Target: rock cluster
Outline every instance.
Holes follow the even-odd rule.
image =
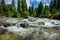
[[[0,21],[0,26],[2,26],[6,27],[10,26],[10,24],[6,22]]]

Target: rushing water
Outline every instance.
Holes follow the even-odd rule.
[[[60,27],[60,21],[59,20],[48,19],[48,18],[34,18],[34,17],[29,17],[28,19],[24,19],[24,18],[22,18],[18,20],[18,19],[9,19],[6,22],[9,22],[9,23],[16,23],[16,25],[15,26],[11,26],[11,27],[6,27],[6,29],[11,32],[16,33],[22,36],[27,36],[30,35],[30,36],[33,36],[35,34],[35,35],[42,35],[45,40],[57,40],[57,38],[59,38],[59,34],[56,33],[50,33],[45,31],[43,27],[46,27],[46,28],[52,28],[52,27]],[[29,28],[24,28],[20,26],[21,23],[28,23],[30,27]],[[31,27],[31,26],[34,26],[34,27]],[[35,28],[35,27],[37,27]],[[40,34],[41,33],[41,34]]]

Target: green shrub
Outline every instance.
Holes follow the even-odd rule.
[[[19,17],[21,16],[19,12],[15,12],[13,16],[14,17],[18,18]]]
[[[5,15],[8,17],[11,17],[15,14],[11,11],[8,11]]]
[[[24,11],[22,14],[24,18],[28,18],[29,14],[29,12],[28,11]]]

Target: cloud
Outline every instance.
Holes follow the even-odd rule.
[[[38,6],[39,2],[42,1],[43,3],[43,5],[46,5],[44,4],[49,5],[50,1],[50,0],[26,0],[27,6],[28,9],[30,5],[31,7],[31,3],[34,3],[35,6]],[[12,0],[5,0],[6,4],[10,4]],[[17,5],[17,0],[15,0],[15,4]]]
[[[42,0],[37,0],[35,1],[40,2]]]
[[[12,0],[5,0],[6,4],[10,4]]]
[[[46,3],[47,6],[50,6],[48,5],[50,4]]]
[[[29,7],[30,5],[31,7],[30,0],[26,0],[27,6],[28,9]]]

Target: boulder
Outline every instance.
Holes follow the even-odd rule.
[[[58,22],[51,22],[51,24],[56,25],[60,25],[60,22],[56,21]]]
[[[3,34],[7,32],[7,30],[2,28],[0,28],[0,34]]]
[[[24,28],[30,27],[29,26],[29,24],[27,23],[21,23],[20,26]]]
[[[10,23],[2,21],[0,21],[0,26],[8,27],[9,26],[15,26],[17,24],[15,23]]]
[[[8,23],[3,23],[3,26],[6,27],[10,26],[10,24]]]

